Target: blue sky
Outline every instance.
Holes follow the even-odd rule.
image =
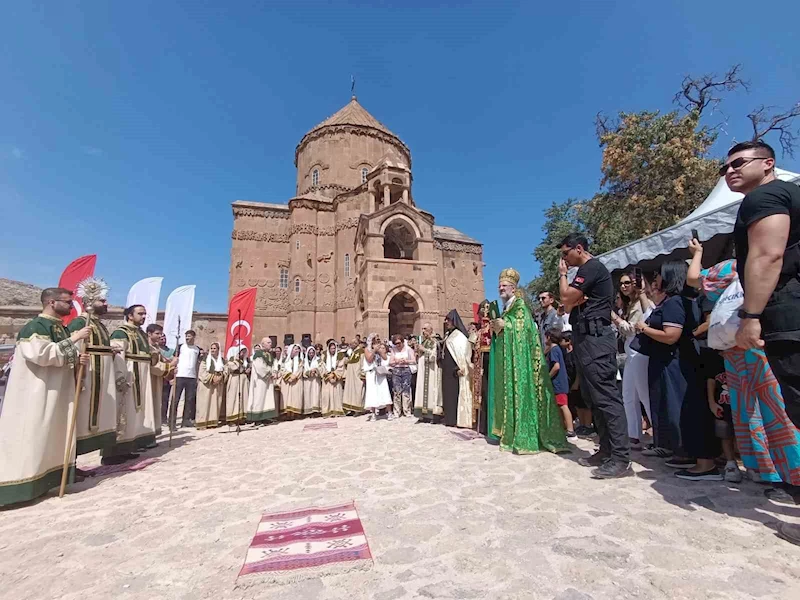
[[[730,0],[723,4],[692,1],[547,3],[465,2],[107,2],[4,2],[0,29],[0,201],[3,219],[0,240],[0,276],[43,285],[55,284],[65,264],[81,254],[98,253],[97,272],[112,284],[112,301],[121,305],[131,284],[146,276],[165,276],[161,305],[174,286],[197,283],[196,310],[226,311],[233,199],[283,203],[294,193],[293,151],[303,134],[349,101],[351,73],[356,75],[358,100],[408,144],[413,156],[414,196],[419,206],[434,213],[439,224],[450,225],[485,242],[486,283],[492,297],[498,271],[514,265],[527,281],[537,273],[531,253],[541,236],[542,212],[554,200],[589,196],[598,188],[600,156],[592,122],[597,111],[668,109],[684,73],[720,72],[740,61],[753,89],[727,97],[716,119],[727,121],[717,147],[720,156],[733,141],[750,135],[746,112],[760,104],[787,107],[800,99],[800,47],[779,15],[796,13],[795,1],[773,1],[765,14],[750,1]],[[800,161],[779,160],[778,165],[800,172]]]

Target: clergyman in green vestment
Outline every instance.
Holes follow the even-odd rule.
[[[501,449],[519,454],[528,454],[546,450],[553,452],[569,451],[554,393],[538,329],[525,302],[516,292],[520,274],[513,269],[506,269],[501,272],[499,283],[499,292],[503,307],[502,316],[493,321],[495,336],[492,346],[490,364],[491,386],[490,391],[491,397],[490,436],[499,437]]]

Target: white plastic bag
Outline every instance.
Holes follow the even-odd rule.
[[[735,337],[740,324],[740,319],[737,314],[743,303],[744,291],[737,277],[725,290],[717,301],[712,311],[708,332],[708,345],[712,348],[719,350],[726,350],[736,346]]]

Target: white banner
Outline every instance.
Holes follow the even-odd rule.
[[[164,326],[164,332],[167,338],[167,345],[170,349],[175,347],[176,339],[179,335],[179,344],[185,343],[184,333],[192,327],[192,319],[195,291],[195,285],[187,285],[176,288],[168,297],[166,304]]]
[[[157,318],[158,305],[163,277],[151,277],[140,280],[132,286],[128,293],[126,304],[127,307],[137,304],[143,305],[147,312],[146,319],[141,329],[146,330],[147,326],[156,322]]]

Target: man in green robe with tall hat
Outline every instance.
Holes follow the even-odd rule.
[[[554,393],[538,330],[525,303],[516,290],[521,276],[515,269],[506,269],[501,272],[499,280],[499,294],[503,304],[501,316],[493,320],[492,325],[496,336],[492,346],[490,368],[492,377],[490,434],[499,437],[501,449],[519,454],[530,454],[544,450],[560,452],[569,450]]]

